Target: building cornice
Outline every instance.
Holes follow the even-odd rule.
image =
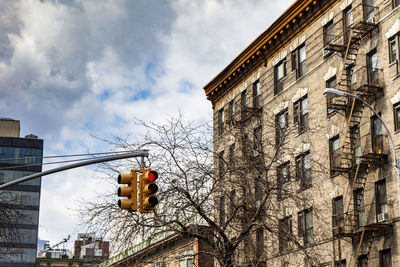
[[[243,51],[222,71],[207,84],[203,88],[209,101],[213,102],[213,106],[228,92],[240,83],[256,70],[266,64],[266,62],[306,29],[316,20],[335,4],[340,0],[297,0],[265,31],[259,36]]]

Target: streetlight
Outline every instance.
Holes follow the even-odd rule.
[[[368,108],[374,112],[374,113],[382,123],[387,132],[392,146],[393,154],[394,166],[396,170],[397,174],[398,182],[398,194],[399,210],[400,208],[400,164],[398,160],[397,161],[395,146],[391,135],[386,125],[379,114],[378,113],[371,105],[356,95],[351,94],[346,92],[340,91],[336,89],[330,88],[326,88],[323,90],[323,94],[326,98],[330,99],[335,97],[348,96],[355,98],[359,100],[365,104]]]

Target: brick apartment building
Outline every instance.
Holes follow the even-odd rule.
[[[223,172],[225,163],[232,155],[239,159],[249,151],[255,162],[260,157],[275,157],[267,172],[260,177],[266,184],[275,186],[276,196],[269,205],[277,208],[273,211],[268,209],[260,219],[261,231],[256,231],[253,238],[256,243],[258,266],[400,266],[399,235],[399,183],[394,164],[394,156],[389,134],[393,137],[395,152],[399,156],[400,140],[400,0],[298,0],[212,80],[204,88],[208,100],[212,102],[214,117],[214,145],[217,174]],[[227,209],[238,204],[234,201],[243,201],[243,193],[231,185],[232,191],[225,190],[215,198],[221,223],[226,223]],[[332,88],[355,95],[376,110],[388,128],[388,132],[377,115],[363,102],[351,96],[345,96],[328,99],[323,95],[324,88]],[[243,244],[243,252],[239,253],[236,265],[249,266],[249,252]],[[285,197],[284,193],[291,190],[296,197],[308,200],[299,203]],[[280,230],[277,235],[272,235],[272,225]],[[255,184],[251,190],[257,190],[257,178]],[[233,181],[236,177],[232,174],[229,178]],[[257,195],[266,194],[261,190]]]

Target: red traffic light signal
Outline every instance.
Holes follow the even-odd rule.
[[[149,171],[147,174],[147,178],[148,182],[153,182],[157,180],[158,178],[158,173],[155,171]]]

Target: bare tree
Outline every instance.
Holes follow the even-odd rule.
[[[12,203],[15,203],[15,199],[10,192],[4,191],[0,191],[0,259],[10,256],[19,254],[22,251],[17,247],[21,242],[21,236],[18,230],[17,224],[23,220],[24,216]]]
[[[236,266],[243,264],[258,266],[267,261],[265,250],[270,246],[281,252],[297,250],[310,262],[318,262],[316,252],[307,248],[309,244],[327,238],[322,234],[319,238],[316,231],[311,233],[299,231],[296,235],[289,228],[289,222],[284,221],[286,207],[297,208],[297,210],[312,210],[314,219],[319,217],[318,209],[314,208],[313,198],[304,190],[310,185],[311,174],[313,178],[313,186],[317,186],[318,176],[326,176],[327,169],[317,162],[311,162],[310,158],[300,150],[302,144],[310,141],[311,130],[302,136],[302,140],[292,141],[292,135],[298,135],[298,127],[287,127],[266,112],[258,109],[248,109],[244,115],[250,117],[237,120],[229,120],[224,126],[224,137],[218,136],[209,123],[197,123],[185,121],[182,115],[169,118],[165,124],[149,123],[137,120],[135,125],[144,130],[143,135],[132,140],[117,137],[107,141],[118,149],[132,150],[139,149],[149,149],[151,155],[149,159],[151,167],[159,172],[160,176],[158,182],[160,189],[157,195],[160,203],[155,211],[150,214],[130,213],[119,209],[116,203],[117,173],[138,166],[133,163],[128,166],[106,164],[102,170],[113,185],[111,190],[98,198],[101,202],[85,202],[80,212],[86,226],[102,234],[110,234],[111,238],[119,241],[120,249],[132,246],[135,239],[151,236],[159,232],[168,231],[198,238],[210,246],[213,256],[220,266]],[[287,158],[296,154],[300,155],[299,166],[287,165]],[[210,231],[200,231],[192,225],[206,225]]]

